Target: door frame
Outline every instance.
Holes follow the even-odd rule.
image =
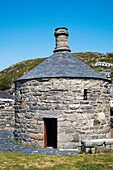
[[[48,126],[47,128],[48,125],[47,125],[49,121],[50,121],[50,122],[53,127],[52,123],[54,123],[55,123],[56,127],[55,129],[56,141],[55,140],[56,144],[55,143],[56,147],[54,148],[57,148],[57,118],[43,118],[44,124],[44,146],[45,148],[48,147],[47,140],[48,142],[48,136],[47,132],[48,134],[47,130]],[[53,147],[52,145],[51,147]],[[53,122],[52,121],[53,119]],[[56,122],[54,122],[54,121],[55,121]],[[52,128],[52,130],[53,130],[53,129]]]

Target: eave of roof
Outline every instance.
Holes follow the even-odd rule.
[[[17,81],[33,79],[46,78],[87,78],[96,79],[100,79],[108,81],[111,81],[108,79],[103,75],[102,75],[83,62],[76,57],[72,54],[67,52],[67,53],[58,52],[49,57],[41,63],[24,75],[20,77]]]

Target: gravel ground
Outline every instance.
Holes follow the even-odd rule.
[[[0,152],[17,152],[27,154],[38,154],[53,155],[68,155],[79,154],[79,151],[75,150],[64,150],[56,149],[48,148],[44,148],[40,149],[32,147],[24,146],[21,145],[16,143],[13,136],[13,130],[0,130]]]

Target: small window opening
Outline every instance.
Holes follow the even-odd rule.
[[[113,107],[111,107],[110,110],[110,115],[113,119]]]
[[[84,89],[84,100],[87,100],[87,89]]]

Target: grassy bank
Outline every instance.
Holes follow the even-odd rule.
[[[93,154],[82,154],[71,156],[55,156],[37,155],[29,154],[11,153],[0,153],[0,170],[4,169],[5,170],[25,170],[23,169],[30,170],[39,170],[37,169],[46,170],[113,170],[113,153],[109,153]]]

